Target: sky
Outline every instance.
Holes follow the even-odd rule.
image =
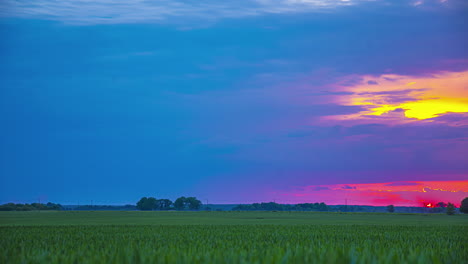
[[[205,203],[248,203],[273,201],[283,203],[323,202],[330,204],[421,206],[428,202],[451,202],[458,206],[468,192],[468,2],[460,0],[278,0],[203,1],[187,0],[119,1],[113,0],[23,1],[3,0],[0,6],[0,203],[50,201],[65,204],[133,204],[144,196],[174,199],[180,196],[195,196]]]

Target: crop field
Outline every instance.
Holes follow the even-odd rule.
[[[468,263],[468,219],[466,215],[367,214],[297,212],[79,212],[0,212],[0,263],[224,263]]]

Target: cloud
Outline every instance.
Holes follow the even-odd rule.
[[[19,1],[8,0],[0,2],[0,17],[18,17],[59,21],[71,24],[109,24],[132,23],[167,23],[169,19],[176,17],[184,17],[184,21],[197,20],[215,20],[223,18],[235,18],[248,17],[271,14],[283,14],[313,12],[323,12],[338,8],[372,3],[385,5],[396,4],[391,1],[382,1],[374,2],[367,0],[254,0],[224,1],[208,0],[204,1],[184,0],[155,0],[151,1],[139,0],[124,1],[108,0],[98,0],[94,1],[84,0],[60,1],[51,0],[37,1]]]
[[[439,123],[444,124],[444,123],[448,124],[452,126],[468,126],[468,113],[447,113],[447,114],[433,118],[433,121]]]
[[[30,1],[16,1],[8,0],[3,2],[2,6],[5,11],[0,15],[5,16],[35,18],[61,21],[73,24],[103,24],[126,23],[162,23],[172,17],[183,17],[187,20],[194,19],[212,19],[246,17],[267,14],[292,13],[310,11],[319,11],[336,7],[353,5],[364,1],[360,0],[347,1],[335,0],[283,0],[277,1],[261,0],[227,1],[228,2],[210,0],[206,1],[156,0],[152,1],[136,0],[127,1],[105,0],[90,1],[86,0],[62,1],[47,0],[38,2]]]
[[[442,72],[428,76],[409,76],[393,74],[386,74],[378,76],[350,76],[345,78],[335,85],[336,91],[345,92],[350,92],[350,94],[339,95],[333,96],[334,102],[341,105],[356,106],[364,106],[365,110],[353,114],[327,117],[324,119],[343,120],[358,120],[367,119],[373,122],[380,120],[386,123],[405,123],[413,121],[431,119],[436,118],[449,113],[468,113],[468,90],[466,90],[466,83],[468,83],[468,71],[462,72]],[[348,80],[353,80],[351,86]],[[398,114],[403,110],[403,115]],[[356,79],[361,80],[356,83]]]
[[[408,89],[389,91],[368,91],[357,93],[359,95],[397,95],[401,96],[404,95],[408,95],[408,94],[420,91],[427,91],[428,89],[423,88],[421,89]],[[378,85],[379,84],[375,81],[372,82],[375,82],[370,84]],[[347,94],[355,94],[353,93],[347,92],[349,93]],[[386,78],[389,79],[394,81],[394,79]],[[368,81],[368,85],[370,81]]]
[[[332,91],[321,91],[319,92],[315,92],[308,95],[312,95],[315,96],[332,95],[350,95],[354,94],[353,92],[341,91],[336,91],[338,92]]]

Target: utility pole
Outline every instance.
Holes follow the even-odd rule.
[[[347,213],[347,197],[345,200],[345,210]]]

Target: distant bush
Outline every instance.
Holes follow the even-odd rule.
[[[395,210],[394,205],[389,205],[387,206],[387,210],[389,213],[393,213]]]
[[[454,215],[455,213],[455,208],[454,204],[450,203],[449,202],[446,208],[446,213],[449,215]]]

